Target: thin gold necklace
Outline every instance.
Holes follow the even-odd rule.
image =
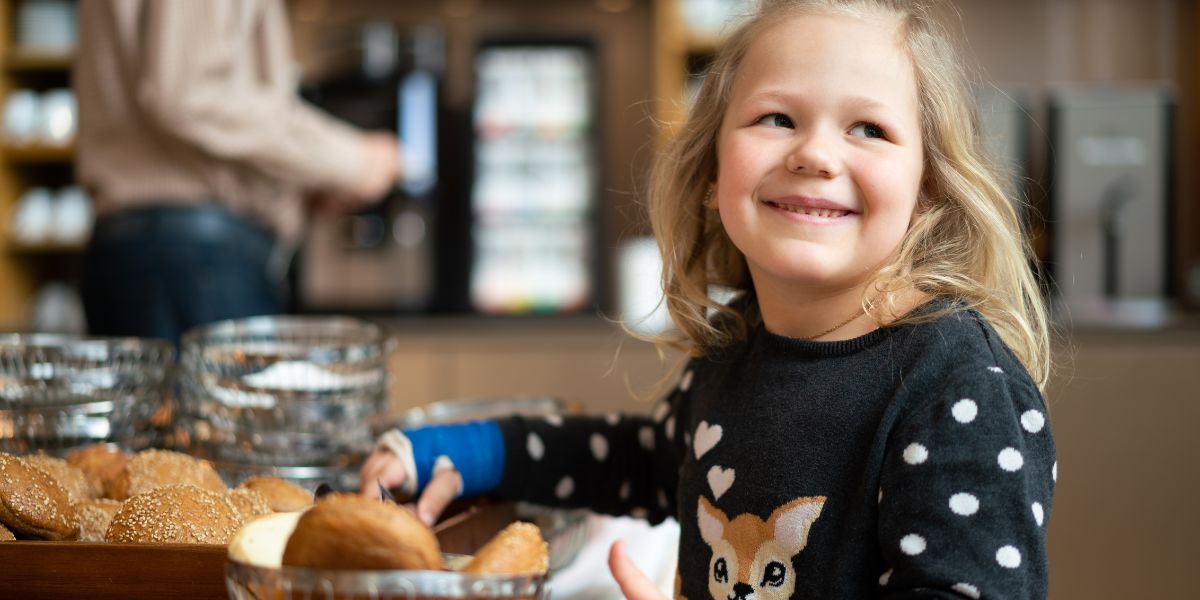
[[[860,308],[860,310],[847,320],[829,329],[817,334],[810,336],[801,337],[798,339],[807,340],[812,340],[816,338],[821,337],[838,329],[850,323],[865,313],[865,309]]]

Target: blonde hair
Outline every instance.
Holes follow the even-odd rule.
[[[957,309],[973,308],[986,318],[1044,391],[1052,368],[1046,309],[1038,282],[1031,268],[1033,254],[1021,230],[1020,200],[1003,168],[987,156],[970,82],[950,38],[923,3],[901,0],[765,0],[733,30],[714,60],[684,124],[660,154],[654,168],[648,197],[650,218],[664,263],[662,282],[667,306],[678,330],[656,339],[699,356],[711,348],[738,341],[761,320],[745,259],[726,234],[716,212],[701,206],[718,169],[717,140],[739,67],[751,43],[766,29],[787,18],[812,14],[896,19],[900,39],[914,66],[925,157],[922,215],[915,221],[888,262],[872,278],[862,301],[865,310],[883,327],[937,317],[932,315],[883,322],[887,315],[900,315],[904,291],[916,289],[935,296],[958,297],[967,301]],[[747,301],[723,304],[709,297],[713,285],[743,292]],[[709,317],[714,311],[725,315],[718,327]]]

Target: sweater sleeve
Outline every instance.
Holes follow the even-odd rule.
[[[676,497],[683,444],[674,435],[675,414],[679,395],[677,390],[668,399],[658,402],[651,417],[612,414],[602,417],[563,417],[529,418],[513,417],[497,421],[505,441],[506,455],[504,474],[497,492],[501,497],[557,507],[586,507],[601,513],[645,518],[656,524],[676,514]]]
[[[1054,446],[1041,395],[1024,373],[1007,373],[999,366],[961,367],[942,388],[900,422],[890,435],[880,481],[878,541],[889,569],[879,577],[881,598],[969,598],[1042,599],[1049,591],[1045,536],[1057,470]]]
[[[161,132],[184,141],[212,156],[248,166],[268,176],[312,188],[353,189],[363,170],[364,139],[361,133],[298,99],[287,67],[275,63],[287,62],[276,54],[291,50],[282,2],[249,2],[234,0],[208,0],[204,2],[148,1],[142,26],[142,47],[137,94],[141,107]],[[256,27],[268,28],[275,46],[263,50],[275,52],[262,65],[245,57],[252,44],[263,42],[252,33]],[[268,78],[285,77],[287,86]]]

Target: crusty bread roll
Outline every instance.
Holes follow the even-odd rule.
[[[129,460],[130,456],[114,446],[101,443],[84,447],[73,451],[65,457],[66,462],[82,470],[96,497],[103,497],[107,495],[106,490],[109,484],[121,471],[124,466]]]
[[[324,569],[379,570],[387,569],[442,570],[444,566],[436,537],[428,527],[405,508],[356,495],[342,494],[325,498],[304,513],[300,518],[286,546],[282,559],[282,565]]]
[[[227,544],[243,522],[240,514],[227,493],[220,493],[184,484],[160,487],[126,500],[111,522],[105,538],[107,542],[210,544]]]
[[[159,450],[147,450],[137,454],[125,464],[121,471],[112,481],[107,491],[110,498],[123,501],[163,486],[184,484],[215,492],[224,493],[228,491],[218,474],[208,463],[182,453]]]
[[[0,524],[0,541],[15,541],[15,537],[13,533],[7,528],[4,525]]]
[[[515,522],[506,527],[475,553],[474,559],[461,570],[466,573],[487,574],[535,575],[547,573],[549,564],[549,555],[548,546],[543,539],[539,528],[535,525],[524,522]]]
[[[228,548],[228,556],[231,560],[256,566],[271,568],[280,568],[285,547],[303,512],[277,512],[260,517],[248,522],[235,534]]]
[[[278,477],[266,476],[250,477],[239,485],[238,489],[249,489],[260,493],[268,500],[273,511],[279,512],[294,511],[310,506],[313,502],[313,493],[299,486]]]
[[[66,490],[45,471],[30,464],[21,458],[0,452],[0,521],[14,532],[27,538],[51,540],[74,540],[79,536],[80,530],[76,515]]]
[[[92,499],[97,497],[82,470],[70,464],[64,460],[46,455],[32,455],[23,457],[26,462],[42,469],[54,478],[67,492],[70,500],[73,504]]]
[[[229,497],[242,516],[244,522],[255,518],[274,513],[267,499],[257,491],[239,488],[229,491]]]
[[[109,499],[100,499],[96,500],[87,500],[75,504],[75,508],[80,525],[81,531],[79,541],[88,542],[104,542],[107,531],[113,518],[122,506],[121,502]]]

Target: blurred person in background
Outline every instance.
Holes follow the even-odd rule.
[[[79,4],[80,36],[73,81],[79,104],[80,123],[77,147],[77,178],[95,197],[98,219],[84,262],[82,295],[92,334],[164,337],[177,342],[183,330],[206,322],[282,312],[284,304],[286,272],[310,208],[352,213],[382,198],[401,174],[398,140],[391,132],[361,132],[304,103],[298,96],[298,67],[293,61],[288,20],[283,0],[85,0]]]

